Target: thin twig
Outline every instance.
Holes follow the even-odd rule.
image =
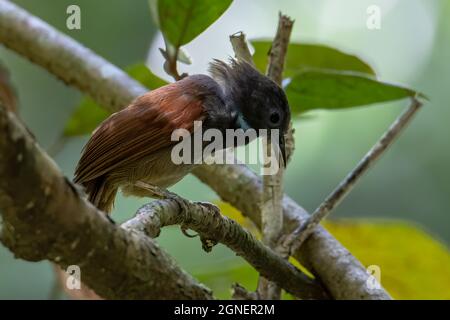
[[[284,67],[285,59],[286,57],[291,34],[294,22],[291,18],[286,15],[283,15],[280,11],[279,16],[279,20],[276,34],[271,47],[269,54],[269,61],[267,69],[267,75],[274,81],[281,86]]]
[[[402,131],[411,121],[413,117],[423,104],[414,97],[409,106],[395,121],[383,135],[380,139],[369,151],[357,165],[345,178],[337,187],[303,224],[296,229],[287,239],[283,246],[289,249],[290,253],[298,250],[304,241],[309,237],[320,222],[334,210],[349,193],[355,185],[373,165],[386,151],[393,143]]]
[[[184,229],[191,229],[199,234],[204,250],[210,251],[215,244],[221,242],[243,258],[264,276],[274,281],[287,291],[300,298],[307,299],[323,299],[328,297],[327,293],[319,283],[307,276],[301,271],[259,241],[249,232],[232,219],[222,215],[217,207],[209,203],[192,202],[177,196],[172,196],[168,199],[155,201],[140,208],[134,218],[121,225],[125,229],[143,232],[148,236],[153,238],[159,236],[161,228],[172,225],[179,225]]]
[[[276,248],[278,240],[281,235],[283,224],[282,199],[284,194],[283,187],[283,181],[284,169],[281,165],[277,173],[263,176],[263,184],[262,207],[261,211],[263,242],[272,248]],[[269,53],[269,61],[267,71],[267,76],[281,86],[283,70],[291,33],[294,21],[287,16],[280,13],[277,31]],[[258,292],[260,297],[264,299],[280,299],[281,295],[281,290],[271,283],[261,278],[258,285]],[[266,143],[264,155],[270,157],[271,142]],[[291,138],[293,133],[290,133]]]

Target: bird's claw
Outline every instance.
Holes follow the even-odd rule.
[[[181,230],[184,235],[189,238],[194,238],[198,236],[198,234],[189,234],[187,231],[189,228],[182,224],[180,227]]]
[[[202,249],[206,252],[211,252],[212,248],[217,244],[217,241],[212,239],[202,238],[201,239],[202,245]]]

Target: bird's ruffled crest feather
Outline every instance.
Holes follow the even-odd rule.
[[[247,62],[230,58],[228,63],[217,59],[215,59],[210,63],[208,71],[211,75],[221,86],[224,90],[226,95],[234,95],[246,93],[246,89],[250,89],[249,84],[253,83],[254,86],[256,80],[260,80],[262,75]]]

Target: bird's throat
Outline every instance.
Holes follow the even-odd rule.
[[[243,129],[245,131],[251,128],[251,127],[245,119],[242,113],[239,110],[237,117],[237,127]]]

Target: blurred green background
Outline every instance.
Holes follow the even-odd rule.
[[[382,264],[382,284],[387,274],[387,287],[398,298],[450,298],[450,260],[446,248],[450,240],[450,171],[447,167],[450,163],[449,137],[450,102],[450,19],[450,2],[445,0],[279,0],[241,0],[234,2],[225,14],[203,34],[186,46],[193,60],[192,66],[181,66],[182,70],[191,73],[205,73],[208,62],[213,58],[225,58],[233,54],[227,36],[242,29],[249,39],[274,36],[279,9],[296,20],[292,38],[297,41],[326,44],[358,55],[370,63],[383,81],[405,84],[425,93],[431,99],[395,145],[371,171],[333,214],[333,218],[357,218],[362,220],[329,225],[330,230],[361,258],[365,264]],[[407,101],[392,103],[342,111],[310,113],[311,117],[296,121],[296,151],[286,176],[286,192],[308,210],[313,210],[359,160],[405,106]],[[162,59],[158,50],[162,43],[162,38],[153,25],[146,0],[127,1],[123,0],[17,0],[16,3],[77,40],[120,67],[143,61],[159,76],[169,79],[162,70]],[[65,123],[82,96],[78,91],[63,84],[39,67],[0,46],[0,61],[7,66],[19,95],[20,114],[44,148],[49,148],[62,132]],[[188,270],[212,287],[219,296],[227,297],[231,282],[239,281],[251,289],[255,288],[257,276],[253,270],[226,248],[219,246],[208,254],[202,252],[198,239],[185,239],[176,227],[164,230],[158,241]],[[0,245],[0,299],[48,299],[53,283],[52,271],[48,262],[30,263],[15,259],[7,249]],[[71,139],[56,157],[57,162],[67,176],[71,177],[87,137]],[[216,201],[217,196],[193,177],[188,177],[171,189],[190,199]],[[118,198],[114,218],[121,221],[131,216],[146,199]],[[66,30],[66,7],[75,3],[81,7],[81,30]],[[380,31],[366,28],[366,8],[372,4],[380,5],[382,16]],[[387,220],[402,220],[416,227],[405,224],[388,223]],[[418,229],[425,230],[434,240]],[[401,287],[409,283],[413,288]]]

